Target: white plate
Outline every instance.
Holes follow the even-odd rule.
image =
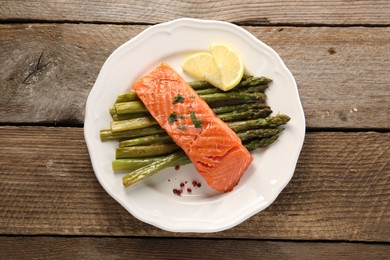
[[[104,189],[136,218],[165,230],[176,232],[213,232],[225,230],[240,223],[269,206],[288,183],[292,177],[303,142],[305,133],[305,119],[294,78],[275,51],[242,28],[226,22],[194,19],[179,19],[150,27],[114,51],[104,64],[87,100],[84,131],[86,141],[95,174]],[[162,62],[167,62],[185,78],[190,80],[182,71],[180,64],[189,53],[198,50],[207,50],[211,43],[225,43],[235,49],[241,56],[247,73],[258,76],[266,76],[275,80],[267,91],[268,102],[274,112],[287,114],[292,118],[278,140],[270,147],[264,150],[258,149],[253,153],[254,161],[237,186],[229,193],[219,193],[210,189],[196,172],[191,164],[177,171],[172,168],[163,171],[126,189],[122,186],[122,174],[114,173],[111,167],[111,162],[114,158],[117,142],[101,142],[99,138],[99,130],[109,128],[110,116],[107,110],[114,102],[117,95],[129,89],[134,81],[151,70]],[[184,192],[182,196],[173,195],[172,189],[179,188],[180,183],[186,181],[190,182],[185,186],[193,189],[191,194]],[[199,181],[203,184],[201,188],[193,188],[189,184],[194,180]]]

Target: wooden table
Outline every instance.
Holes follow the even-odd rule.
[[[200,1],[170,1],[166,0],[146,2],[129,0],[53,1],[0,1],[0,259],[35,258],[149,259],[204,258],[252,259],[257,258],[318,258],[389,259],[390,255],[390,63],[390,2],[386,0],[372,1]],[[208,234],[170,233],[136,220],[104,191],[93,174],[83,135],[84,106],[101,66],[113,50],[151,25],[180,17],[226,20],[242,26],[277,51],[295,76],[306,115],[307,131],[305,142],[293,179],[272,205],[243,223],[226,231]]]

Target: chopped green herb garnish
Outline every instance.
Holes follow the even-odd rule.
[[[195,128],[201,128],[201,124],[203,123],[203,120],[196,120],[198,121],[194,121],[194,124]]]
[[[178,93],[175,97],[173,102],[171,103],[174,104],[175,104],[179,102],[184,102],[185,98],[179,94]]]
[[[197,120],[197,118],[194,112],[192,111],[190,111],[190,116],[192,120],[192,121]]]
[[[178,119],[183,119],[187,117],[184,115],[179,115],[175,112],[174,112],[168,117],[168,121],[171,123],[175,123],[174,122],[178,121]]]
[[[193,123],[194,123],[195,128],[201,128],[201,124],[203,123],[203,120],[198,120],[195,113],[192,111],[190,111],[190,115]]]
[[[193,95],[191,95],[190,98],[195,98],[195,96]]]
[[[175,112],[171,113],[172,114],[168,117],[168,121],[171,123],[175,123],[173,122],[177,121],[177,114],[178,113]]]
[[[181,130],[185,130],[186,128],[186,126],[184,125],[180,125],[176,127]]]

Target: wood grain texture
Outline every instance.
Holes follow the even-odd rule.
[[[219,255],[223,255],[222,259],[304,259],[363,259],[386,259],[390,254],[390,246],[385,244],[347,243],[280,242],[270,241],[240,240],[194,239],[150,238],[129,238],[83,237],[0,237],[0,258],[9,259],[103,259],[213,259]]]
[[[144,28],[127,26],[118,27],[118,32],[111,26],[98,26],[92,25],[93,30],[83,30],[79,31],[78,26],[70,25],[3,25],[1,29],[0,52],[6,54],[1,56],[0,61],[3,65],[1,71],[0,90],[2,94],[0,100],[0,112],[3,122],[27,122],[57,124],[81,124],[83,120],[85,103],[90,90],[105,60],[114,49],[131,37],[139,33]],[[24,40],[18,39],[18,34],[27,36]],[[91,48],[96,50],[91,52]]]
[[[148,27],[146,26],[71,24],[14,24],[0,26],[0,53],[0,65],[0,119],[1,123],[18,123],[63,124],[82,125],[84,116],[84,106],[89,92],[103,63],[113,50]],[[310,27],[244,27],[249,31],[276,50],[291,70],[297,81],[309,128],[390,128],[390,75],[386,69],[390,67],[390,28],[366,28],[358,27],[344,28]]]
[[[91,168],[89,157],[84,143],[82,129],[74,128],[26,127],[4,127],[0,128],[0,225],[0,234],[114,235],[119,236],[187,236],[235,238],[329,240],[374,241],[390,242],[390,133],[376,133],[372,132],[358,133],[308,133],[293,179],[279,197],[270,207],[241,224],[227,231],[209,234],[175,233],[166,232],[135,219],[107,194],[99,184]]]
[[[186,17],[223,20],[243,24],[333,24],[389,24],[390,10],[390,4],[387,0],[367,1],[330,1],[308,0],[301,1],[293,0],[288,1],[254,0],[234,1],[228,0],[222,1],[202,0],[186,1],[180,0],[172,1],[164,0],[152,1],[104,0],[83,1],[77,0],[63,1],[57,0],[48,2],[43,0],[29,1],[1,0],[0,5],[0,20],[34,20],[57,21],[74,21],[118,23],[142,23],[153,24],[181,17]]]

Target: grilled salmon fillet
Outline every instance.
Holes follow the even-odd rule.
[[[242,144],[238,136],[221,120],[217,117],[208,105],[185,81],[182,77],[167,64],[163,63],[146,75],[137,80],[132,87],[151,114],[161,126],[169,134],[176,144],[182,148],[188,156],[200,174],[205,179],[209,186],[221,192],[229,192],[237,185],[241,177],[246,171],[253,160],[252,156]]]

